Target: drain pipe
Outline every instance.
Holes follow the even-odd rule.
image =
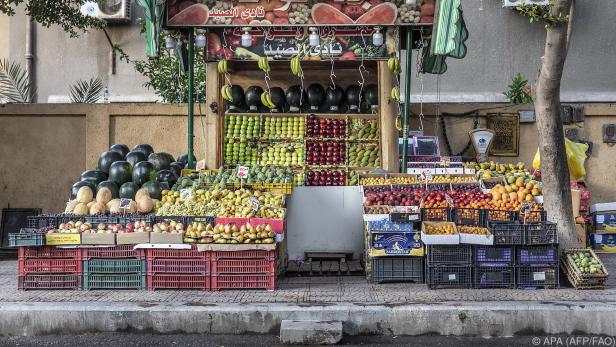
[[[25,53],[26,65],[25,69],[27,74],[30,85],[32,85],[32,90],[36,90],[36,82],[34,76],[34,60],[32,50],[34,35],[33,31],[34,27],[33,22],[30,16],[26,16],[25,44]],[[30,102],[36,102],[36,93],[32,93]]]

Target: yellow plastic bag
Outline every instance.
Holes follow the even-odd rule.
[[[588,149],[588,145],[583,143],[577,143],[565,138],[565,141],[567,160],[570,173],[571,179],[576,180],[580,178],[585,176],[586,172],[584,167],[584,163],[587,157],[586,152]],[[540,170],[541,166],[540,156],[540,152],[538,148],[533,161],[533,168]]]

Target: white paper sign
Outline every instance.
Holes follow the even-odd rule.
[[[123,209],[130,209],[132,204],[132,200],[130,199],[129,199],[124,198],[120,199],[120,208]]]
[[[181,200],[191,200],[192,196],[192,190],[190,189],[182,189],[180,192],[180,196]]]
[[[241,179],[247,179],[249,174],[249,167],[245,166],[239,166],[238,168],[237,177]]]
[[[457,277],[456,274],[449,274],[448,276],[448,280],[451,281],[456,281]]]
[[[545,281],[546,279],[546,273],[544,272],[534,272],[533,275],[533,280],[536,281]]]

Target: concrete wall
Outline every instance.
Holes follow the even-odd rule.
[[[0,58],[10,58],[10,53],[9,49],[10,43],[10,19],[7,15],[0,14]]]

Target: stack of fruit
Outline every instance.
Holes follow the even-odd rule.
[[[343,119],[336,119],[320,118],[313,115],[309,115],[306,124],[306,137],[313,138],[346,138],[346,121]]]
[[[385,187],[380,191],[365,191],[365,197],[364,206],[419,206],[426,193],[424,188],[398,190],[390,189],[389,187]]]
[[[178,222],[174,221],[164,221],[157,223],[155,223],[151,230],[154,233],[174,233],[178,234],[184,232],[184,227],[183,223]]]
[[[346,182],[346,172],[339,170],[306,170],[306,179],[305,186],[344,186]]]
[[[256,141],[243,138],[238,139],[228,138],[225,144],[225,162],[228,164],[238,164],[242,165],[247,164],[258,164],[258,146]]]
[[[238,115],[225,115],[225,138],[231,138],[250,137],[254,138],[259,137],[260,127],[260,121],[259,117],[252,116]]]
[[[380,166],[379,150],[379,146],[375,144],[351,144],[349,148],[348,155],[348,165],[351,167],[376,167]]]
[[[302,117],[287,117],[267,116],[264,117],[263,138],[270,139],[299,139],[303,138],[306,128],[305,119]]]
[[[433,175],[431,181],[430,179],[430,183],[478,183],[478,182],[475,176],[471,175]]]
[[[306,141],[306,164],[313,166],[338,166],[345,165],[345,161],[346,143],[341,141]]]
[[[606,273],[603,264],[588,251],[585,250],[583,251],[572,252],[567,254],[567,260],[569,264],[574,266],[575,270],[584,274],[601,274]]]
[[[536,179],[536,177],[528,172],[525,168],[525,164],[521,162],[514,164],[505,164],[491,161],[482,163],[470,162],[464,163],[464,168],[475,169],[477,177],[484,179],[488,179],[494,177],[505,177],[508,184],[513,184],[518,177],[523,177],[526,182]]]
[[[456,235],[456,228],[454,223],[444,222],[441,223],[437,222],[424,223],[423,226],[423,232],[428,235]]]
[[[421,206],[423,208],[442,208],[451,207],[447,200],[448,194],[444,191],[430,191],[426,196]]]
[[[541,190],[537,183],[532,181],[524,185],[524,178],[519,177],[514,184],[504,186],[499,184],[491,189],[492,199],[492,207],[496,209],[509,210],[519,210],[523,202],[527,202],[530,203],[534,201],[534,197],[541,195]]]
[[[210,224],[205,225],[202,223],[194,223],[188,226],[184,241],[188,243],[194,243],[209,244],[213,243],[220,244],[271,244],[275,243],[275,234],[269,224],[253,226],[249,223],[238,227],[236,224],[220,224],[213,226]]]
[[[296,166],[302,166],[304,163],[304,151],[303,144],[299,143],[279,143],[269,145],[262,148],[260,164],[263,165]]]
[[[458,232],[463,234],[482,235],[486,236],[490,235],[490,233],[488,229],[483,227],[469,226],[457,226]]]
[[[348,139],[353,141],[354,140],[379,140],[378,122],[379,121],[375,120],[351,119],[350,124],[350,133]]]
[[[397,176],[393,177],[389,176],[388,177],[382,176],[375,176],[363,177],[360,179],[360,183],[362,186],[377,185],[400,185],[415,184],[419,182],[415,175],[405,175],[401,176]]]

